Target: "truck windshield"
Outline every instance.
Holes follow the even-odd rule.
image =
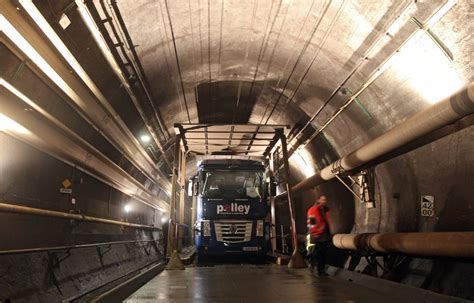
[[[224,170],[213,170],[211,171],[202,171],[200,174],[200,186],[201,184],[200,192],[203,197],[220,198],[218,197],[237,198],[262,198],[263,188],[263,172],[254,171]]]

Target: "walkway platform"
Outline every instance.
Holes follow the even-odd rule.
[[[189,267],[182,271],[164,271],[146,284],[128,298],[125,302],[243,302],[365,302],[400,302],[374,290],[334,277],[316,277],[310,274],[307,269],[289,269],[283,266],[267,265],[222,265],[209,267]]]

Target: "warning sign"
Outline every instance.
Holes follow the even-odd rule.
[[[63,187],[67,189],[68,188],[72,185],[71,181],[70,180],[66,178],[62,183]]]
[[[428,195],[424,195],[426,196],[421,196],[421,216],[430,217],[432,217],[434,214],[434,196]]]

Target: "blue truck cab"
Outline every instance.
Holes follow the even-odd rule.
[[[267,201],[267,192],[265,182],[265,168],[260,161],[246,160],[223,160],[213,159],[203,161],[198,165],[197,186],[197,213],[195,227],[195,244],[198,258],[204,258],[208,256],[223,256],[231,254],[238,255],[250,255],[263,257],[270,249],[269,207]]]

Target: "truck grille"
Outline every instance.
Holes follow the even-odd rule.
[[[222,242],[234,243],[247,242],[251,240],[252,226],[252,221],[214,221],[216,236],[217,241]]]

